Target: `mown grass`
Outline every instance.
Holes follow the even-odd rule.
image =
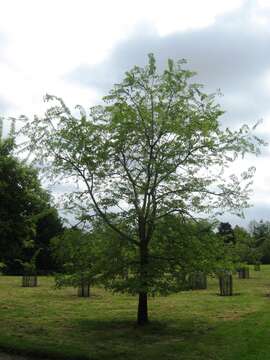
[[[233,360],[231,359],[260,360],[270,360],[270,279],[270,266],[263,266],[260,272],[251,271],[251,280],[241,280],[234,278],[234,288],[236,295],[232,297],[218,297],[218,284],[216,279],[210,280],[208,290],[183,292],[166,297],[151,298],[149,304],[151,324],[143,329],[135,325],[137,303],[137,299],[126,295],[115,295],[98,288],[92,289],[92,298],[78,298],[74,289],[53,290],[53,278],[40,277],[38,288],[22,288],[20,277],[0,277],[0,348],[3,350],[52,358],[105,360],[109,359],[142,360],[161,360],[179,359],[183,360],[208,359]]]

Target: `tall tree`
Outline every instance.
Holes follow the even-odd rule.
[[[5,138],[2,137],[2,122],[1,120],[0,131],[0,260],[7,264],[6,271],[16,271],[18,264],[15,260],[18,258],[23,258],[28,252],[26,244],[30,241],[35,241],[37,237],[39,242],[44,233],[40,227],[41,220],[48,212],[50,208],[50,199],[49,195],[41,186],[37,172],[34,168],[26,164],[15,156],[15,151],[14,124],[11,128],[10,134]]]
[[[124,241],[137,250],[139,266],[134,283],[134,291],[139,297],[137,322],[142,325],[148,322],[148,310],[147,299],[151,284],[148,279],[153,261],[150,248],[160,221],[166,219],[170,214],[178,213],[180,217],[194,217],[199,214],[220,211],[225,209],[239,214],[247,203],[254,167],[249,168],[238,178],[235,174],[228,177],[225,170],[231,162],[247,153],[258,153],[261,142],[253,137],[248,126],[243,126],[238,132],[228,129],[222,130],[219,123],[219,118],[223,113],[213,95],[204,94],[200,85],[190,82],[194,73],[184,68],[184,61],[175,62],[168,60],[168,66],[162,73],[158,72],[153,55],[149,55],[149,64],[143,68],[136,66],[127,73],[122,83],[116,85],[104,99],[106,104],[91,108],[89,117],[80,106],[80,115],[74,115],[61,99],[47,95],[47,100],[53,100],[57,103],[49,108],[44,117],[31,120],[21,117],[27,123],[22,132],[29,138],[28,150],[36,154],[37,160],[44,163],[43,170],[49,172],[53,178],[61,180],[65,178],[79,186],[67,196],[67,206],[77,208],[85,218],[95,213]],[[166,241],[166,236],[159,241]]]
[[[55,207],[54,207],[47,203],[46,208],[35,219],[35,224],[36,228],[34,240],[37,248],[42,248],[42,250],[37,256],[37,265],[38,269],[44,273],[53,272],[57,270],[57,264],[54,257],[51,247],[50,243],[51,239],[63,233],[64,227],[61,219]]]
[[[264,263],[269,264],[270,262],[270,222],[261,220],[259,221],[252,221],[249,225],[249,229],[251,233],[254,240],[255,246],[257,250],[261,255],[261,259],[260,260]]]
[[[256,239],[245,229],[239,226],[235,226],[233,230],[234,234],[235,249],[236,253],[239,257],[239,261],[242,263],[255,264],[260,262],[262,256],[262,252],[260,248],[256,243]]]
[[[235,243],[235,238],[234,231],[230,223],[226,222],[221,222],[218,227],[218,234],[222,237],[224,242],[227,243]]]

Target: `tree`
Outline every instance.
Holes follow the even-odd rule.
[[[40,248],[33,252],[32,251],[32,255],[29,261],[24,261],[20,259],[17,259],[17,260],[20,264],[22,266],[24,275],[30,276],[31,275],[37,275],[37,267],[36,260],[38,255],[42,249]]]
[[[69,182],[78,184],[77,188],[67,195],[66,202],[69,208],[75,208],[85,220],[94,214],[98,216],[129,246],[136,249],[139,264],[133,291],[139,296],[137,322],[141,325],[148,323],[148,294],[151,287],[149,276],[154,260],[151,253],[151,244],[156,235],[159,223],[173,213],[178,213],[181,218],[195,217],[199,214],[227,210],[239,214],[247,204],[254,167],[250,168],[239,176],[233,175],[228,177],[225,170],[231,162],[247,153],[258,153],[262,142],[253,136],[248,126],[244,126],[239,130],[221,129],[218,118],[224,113],[215,100],[215,95],[208,95],[203,92],[201,86],[190,81],[194,73],[184,68],[184,61],[168,61],[168,67],[160,74],[156,67],[154,56],[150,54],[148,66],[141,68],[137,66],[127,73],[122,83],[116,85],[104,99],[104,105],[92,107],[88,116],[83,108],[78,107],[79,115],[73,114],[60,98],[48,95],[45,100],[57,102],[46,113],[43,118],[36,117],[32,120],[22,117],[26,124],[21,133],[30,139],[26,149],[35,154],[38,162],[44,164],[43,170],[49,172],[54,180],[67,178]],[[166,235],[159,240],[166,243]],[[159,273],[163,277],[167,276],[163,273]],[[165,250],[167,246],[160,246]]]
[[[40,239],[42,231],[38,225],[51,208],[50,203],[50,196],[41,186],[38,176],[37,170],[18,159],[15,155],[16,146],[14,132],[14,124],[11,128],[11,132],[7,138],[2,138],[2,121],[0,121],[0,260],[6,264],[6,271],[11,272],[16,272],[18,265],[15,259],[20,258],[24,258],[25,245],[26,241],[35,240],[36,236]]]
[[[270,222],[261,220],[259,222],[255,221],[253,221],[249,224],[249,228],[255,243],[254,245],[257,250],[261,255],[261,259],[262,263],[270,264]]]
[[[241,263],[256,264],[260,262],[262,255],[261,249],[257,246],[256,245],[256,241],[254,237],[245,229],[239,226],[235,226],[234,230],[233,228],[235,243],[235,249]]]
[[[42,251],[38,254],[37,259],[37,265],[38,269],[44,273],[52,272],[57,270],[57,265],[54,259],[50,244],[51,239],[63,233],[64,227],[61,219],[56,209],[52,206],[48,204],[47,208],[37,217],[35,222],[36,226],[35,239],[34,237],[35,243],[37,248],[42,248]]]
[[[97,268],[100,262],[98,256],[97,258],[98,253],[95,249],[95,244],[91,235],[84,232],[79,229],[67,229],[56,237],[51,240],[51,246],[56,260],[62,269],[61,273],[56,274],[55,280],[57,289],[64,286],[83,287],[87,286],[89,292],[89,286],[97,283],[99,278],[100,270]]]
[[[232,227],[230,223],[226,222],[221,222],[218,227],[218,232],[221,237],[222,237],[224,242],[227,243],[235,243],[235,241],[234,232]]]

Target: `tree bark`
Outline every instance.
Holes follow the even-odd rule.
[[[82,281],[78,288],[78,296],[81,297],[90,297],[90,284],[88,282],[84,282]]]
[[[148,323],[149,322],[148,317],[148,299],[147,292],[140,292],[139,295],[138,311],[137,318],[137,324],[140,325],[144,325]]]
[[[141,226],[140,229],[141,240],[140,243],[140,285],[141,289],[139,291],[138,314],[137,312],[137,324],[141,326],[145,325],[149,322],[148,317],[148,296],[147,292],[148,284],[148,242],[145,236],[145,226]]]

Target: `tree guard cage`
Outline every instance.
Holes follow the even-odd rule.
[[[219,281],[220,295],[223,296],[232,296],[233,294],[233,281],[232,274],[229,272],[223,272],[225,273],[219,274]]]
[[[189,288],[192,290],[200,290],[207,289],[207,277],[205,273],[201,272],[197,272],[190,274],[188,278]]]
[[[37,275],[23,275],[22,280],[22,286],[25,287],[36,287],[37,285]]]

